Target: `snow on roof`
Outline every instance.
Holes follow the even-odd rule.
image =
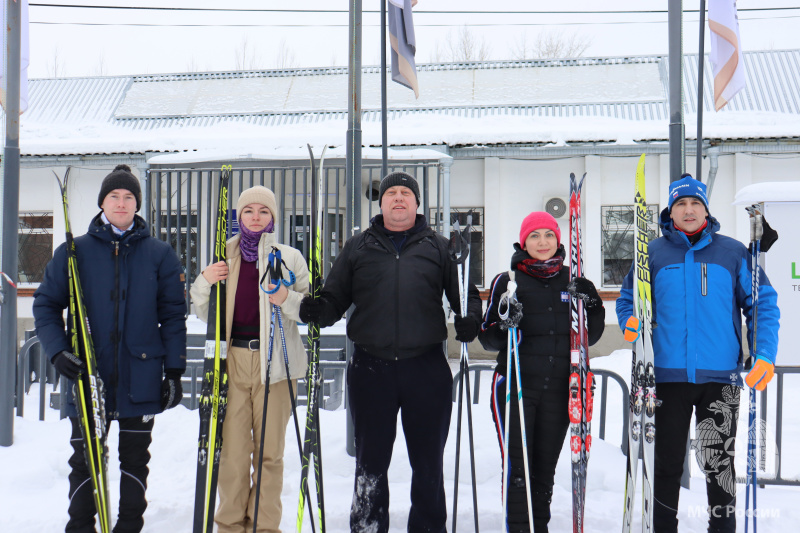
[[[738,191],[732,205],[749,205],[762,202],[800,202],[800,181],[793,182],[764,182],[750,185],[745,187]]]
[[[253,152],[246,152],[233,148],[213,148],[202,150],[156,155],[148,158],[148,163],[152,165],[169,165],[223,161],[227,162],[240,161],[273,161],[306,160],[310,157],[306,146],[276,146],[267,149],[263,149]],[[405,150],[388,148],[388,160],[409,160],[413,161],[430,160],[447,160],[453,157],[439,151],[430,149],[415,149]],[[345,146],[328,147],[326,151],[326,159],[346,159]],[[381,148],[362,148],[362,160],[381,160]],[[322,152],[322,145],[311,146],[315,157],[319,158]]]
[[[303,154],[305,144],[343,146],[347,127],[346,68],[246,72],[31,80],[30,109],[21,117],[21,150],[24,155],[48,155],[202,151],[218,150],[227,155]],[[566,144],[576,142],[605,142],[628,145],[638,141],[667,140],[668,132],[665,55],[641,57],[423,65],[420,70],[422,98],[414,100],[412,91],[389,83],[389,141],[392,146],[414,145]],[[744,53],[750,84],[721,113],[707,112],[704,117],[704,137],[715,139],[800,138],[800,86],[785,79],[800,79],[800,50]],[[380,146],[379,75],[374,67],[365,67],[363,77],[363,145]],[[686,76],[685,92],[689,95],[692,76]],[[693,98],[687,95],[687,112],[693,110]],[[694,115],[686,115],[686,125],[694,124]],[[684,61],[685,71],[697,62]],[[687,126],[687,138],[692,138],[694,129]]]

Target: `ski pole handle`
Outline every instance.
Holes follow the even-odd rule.
[[[746,208],[746,210],[750,217],[750,240],[754,242],[762,240],[763,232],[763,216],[761,206],[761,204],[754,204]]]

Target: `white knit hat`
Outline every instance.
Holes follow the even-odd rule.
[[[244,207],[251,204],[260,204],[266,206],[270,211],[274,220],[277,215],[277,206],[274,193],[269,189],[261,185],[257,185],[242,192],[237,203],[237,218],[241,220],[241,213]]]

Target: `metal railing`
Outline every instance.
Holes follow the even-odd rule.
[[[767,392],[773,388],[776,392],[775,424],[776,466],[775,477],[766,477],[757,471],[757,482],[762,488],[766,485],[787,485],[800,486],[800,479],[786,479],[782,477],[781,470],[782,465],[781,452],[784,448],[783,443],[784,381],[785,374],[800,374],[800,367],[774,367],[775,379],[765,390],[760,392],[759,402],[760,406],[758,418],[762,428],[765,428],[768,421],[768,411]],[[761,471],[765,470],[767,453],[767,446],[766,431],[758,431],[757,451]],[[737,483],[746,483],[745,477],[737,475]],[[744,441],[745,447],[748,441]],[[745,421],[747,420],[745,410]],[[790,403],[790,407],[794,404]]]
[[[622,406],[622,416],[623,420],[621,442],[621,449],[623,454],[627,454],[628,444],[627,434],[628,420],[628,401],[629,396],[628,387],[623,378],[611,371],[600,369],[591,369],[596,378],[600,376],[600,388],[599,430],[598,436],[601,440],[605,440],[606,431],[608,378],[614,379],[620,387],[623,399]],[[473,404],[478,404],[479,400],[481,377],[481,372],[494,372],[495,362],[478,362],[469,364],[469,371],[474,374],[472,389]],[[456,401],[457,387],[461,372],[460,370],[455,373],[453,383],[453,401]]]

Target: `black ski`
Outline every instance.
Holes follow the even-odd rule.
[[[67,186],[71,167],[68,167],[63,182],[55,175],[61,191],[66,233],[66,247],[69,296],[69,334],[73,353],[83,361],[86,367],[73,385],[73,397],[77,410],[83,440],[85,459],[90,476],[101,533],[111,533],[110,505],[107,468],[108,456],[106,441],[107,434],[105,406],[105,393],[102,380],[98,373],[94,348],[77,265],[76,249],[71,230],[68,211]]]
[[[200,424],[198,451],[193,533],[211,533],[213,528],[219,465],[222,443],[222,429],[227,404],[226,337],[226,287],[223,280],[211,286],[208,316],[202,385],[199,402]],[[226,249],[229,183],[232,166],[225,165],[221,167],[213,258],[213,263],[226,260]]]

